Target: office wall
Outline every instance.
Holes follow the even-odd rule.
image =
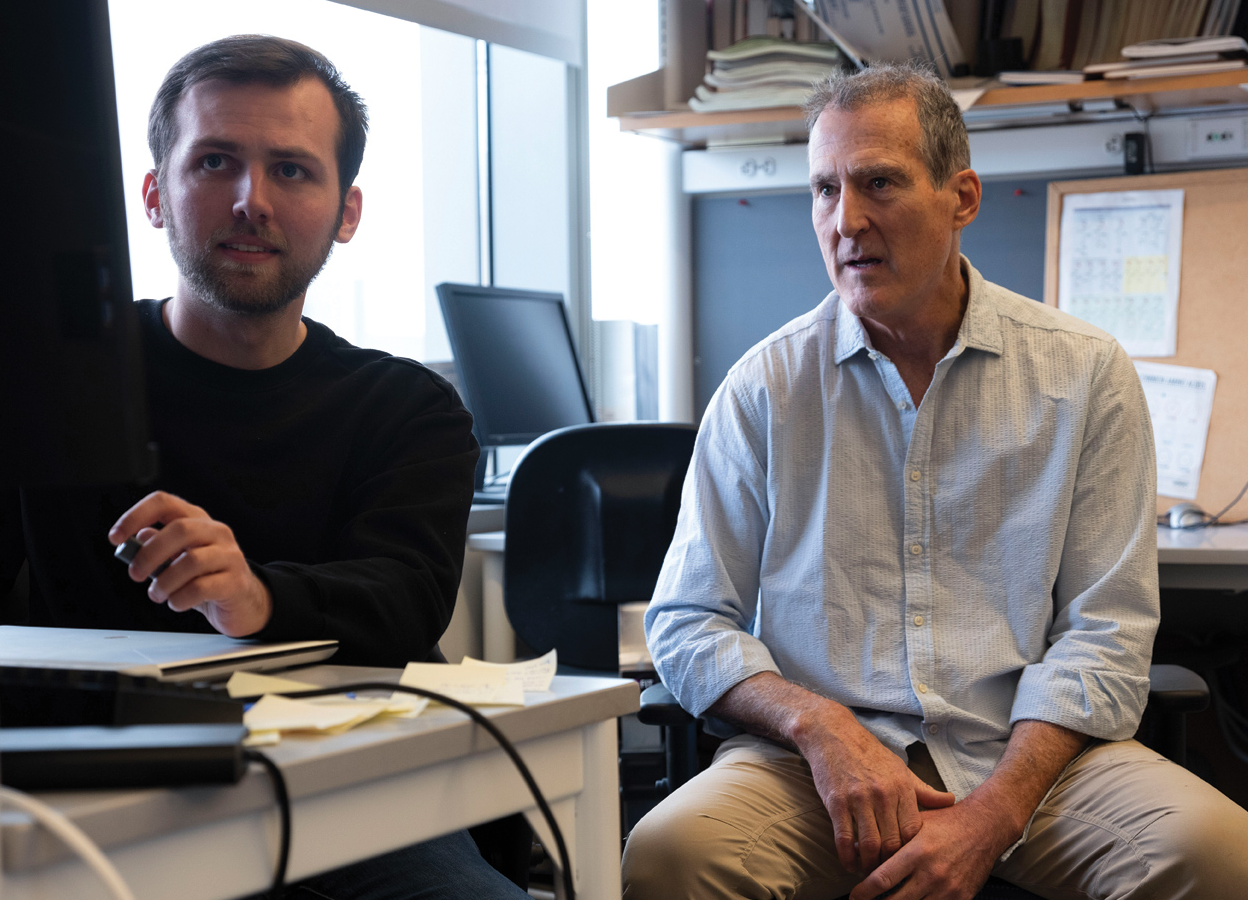
[[[832,288],[810,223],[810,199],[807,193],[737,196],[699,196],[693,200],[694,374],[695,412],[699,418],[730,366],[752,346],[791,319],[816,306]],[[962,249],[986,278],[1032,298],[1040,298],[1043,288],[1047,180],[1004,179],[985,183],[980,216],[963,234]]]

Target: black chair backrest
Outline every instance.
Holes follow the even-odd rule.
[[[506,497],[504,584],[505,609],[516,634],[536,653],[557,649],[561,665],[618,672],[618,604],[650,599],[676,524],[681,491],[696,435],[695,426],[663,423],[602,423],[565,428],[550,433],[532,443],[515,465]]]

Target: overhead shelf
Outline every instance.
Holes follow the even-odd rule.
[[[993,108],[1000,108],[1003,121],[1020,107],[1065,104],[1076,113],[1088,102],[1111,100],[1144,115],[1191,108],[1248,105],[1248,68],[1226,72],[1138,79],[1085,81],[1080,83],[993,88],[986,91],[967,112],[979,124],[991,123]],[[618,116],[621,130],[675,141],[689,148],[702,148],[709,144],[798,143],[806,141],[808,136],[800,107],[774,107],[737,111],[699,113],[686,110],[623,113]]]

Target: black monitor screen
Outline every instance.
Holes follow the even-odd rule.
[[[0,153],[11,214],[0,254],[0,486],[107,483],[139,480],[151,474],[137,320],[131,291],[111,50],[106,0],[41,0],[0,3],[0,71],[6,88],[0,95]]]
[[[478,438],[484,446],[525,444],[556,428],[593,422],[593,415],[572,340],[562,297],[558,294],[445,283],[436,287],[466,402],[474,417]]]

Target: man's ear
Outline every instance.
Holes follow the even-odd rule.
[[[160,204],[160,190],[158,182],[158,170],[152,169],[145,175],[142,188],[144,209],[150,224],[156,228],[163,228],[165,224],[163,213]]]
[[[349,242],[358,228],[362,212],[362,192],[358,187],[352,186],[348,190],[343,202],[343,208],[341,224],[335,236],[336,241],[342,243]]]
[[[977,217],[982,195],[982,185],[976,173],[971,169],[966,169],[952,175],[948,186],[954,191],[957,198],[957,203],[954,215],[954,229],[960,229],[970,224]]]

